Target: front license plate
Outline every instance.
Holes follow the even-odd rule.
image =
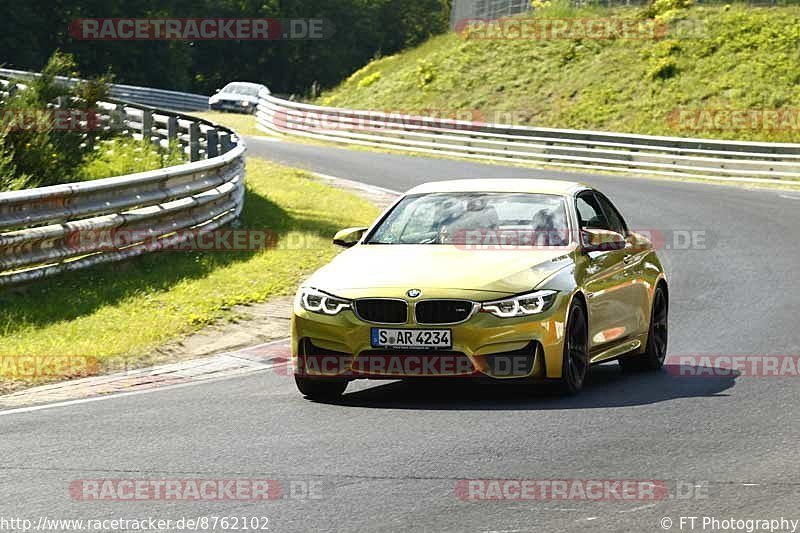
[[[400,348],[423,349],[448,349],[452,347],[452,330],[396,329],[371,328],[371,344],[373,348]]]

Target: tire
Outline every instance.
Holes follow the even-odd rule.
[[[334,380],[315,380],[305,377],[295,376],[296,385],[299,391],[306,397],[312,400],[327,401],[335,400],[339,399],[347,388],[348,382],[340,379]]]
[[[620,359],[619,364],[624,371],[659,371],[664,365],[668,344],[668,298],[667,293],[663,286],[659,285],[654,293],[653,304],[646,348],[644,353],[638,356]]]
[[[579,304],[573,304],[569,311],[565,335],[561,385],[562,393],[569,395],[577,395],[582,389],[589,371],[588,326],[585,308]]]

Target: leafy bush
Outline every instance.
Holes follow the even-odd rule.
[[[424,89],[435,80],[435,72],[433,64],[431,62],[423,60],[419,60],[417,64],[417,85],[420,89]]]
[[[678,71],[678,66],[675,60],[671,58],[665,57],[657,60],[650,68],[648,73],[648,77],[654,80],[665,80],[674,77]]]
[[[11,94],[0,103],[0,115],[3,119],[0,125],[0,190],[15,189],[44,186],[73,181],[86,156],[91,153],[96,142],[107,135],[90,126],[85,129],[59,126],[53,117],[54,103],[61,101],[69,110],[87,117],[93,117],[98,101],[106,95],[106,85],[104,79],[83,83],[71,88],[59,83],[56,77],[74,75],[74,61],[71,56],[57,52],[50,59],[39,77],[26,83],[27,87],[23,89],[16,85],[10,87]]]
[[[14,190],[96,179],[157,169],[182,163],[187,159],[177,142],[164,149],[149,142],[139,141],[127,137],[113,139],[110,132],[101,131],[92,124],[79,128],[64,127],[50,118],[54,103],[59,101],[71,111],[84,114],[83,118],[94,120],[97,103],[107,95],[106,79],[88,81],[71,88],[58,82],[56,76],[76,76],[72,56],[56,53],[48,62],[40,77],[25,82],[26,88],[12,86],[10,96],[0,102],[0,115],[5,119],[0,125],[0,190]],[[22,118],[37,117],[37,121],[23,122]]]
[[[382,72],[378,71],[373,73],[366,76],[357,83],[360,88],[365,88],[370,86],[380,80]]]

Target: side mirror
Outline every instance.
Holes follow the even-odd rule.
[[[339,246],[346,248],[354,247],[363,237],[368,228],[349,228],[340,231],[333,237],[333,244]]]
[[[585,252],[610,251],[624,249],[627,244],[625,238],[622,234],[608,230],[596,229],[583,229],[581,232],[582,247]]]
[[[219,88],[215,90],[214,93],[215,94],[219,93],[221,90],[221,88],[220,90]]]

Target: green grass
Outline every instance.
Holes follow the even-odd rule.
[[[329,240],[341,228],[370,223],[378,213],[373,206],[357,196],[322,184],[300,171],[252,158],[247,165],[247,194],[240,229],[275,231],[279,237],[278,246],[267,251],[223,253],[176,252],[155,253],[121,264],[102,266],[45,280],[17,289],[0,289],[0,344],[3,356],[31,355],[96,357],[100,360],[123,355],[133,365],[151,349],[231,315],[231,307],[291,294],[305,276],[331,259],[338,252]]]
[[[84,162],[79,173],[80,178],[84,180],[92,180],[149,171],[185,163],[188,159],[177,143],[171,143],[168,149],[158,148],[151,143],[131,138],[118,138],[103,143],[100,148]]]
[[[256,119],[255,115],[235,113],[230,113],[215,111],[210,111],[206,112],[196,112],[190,113],[194,116],[205,119],[230,128],[241,135],[256,136],[264,135],[266,134],[256,128]]]
[[[549,127],[589,129],[651,134],[793,142],[800,140],[800,127],[741,129],[693,129],[679,126],[674,120],[676,109],[706,110],[727,109],[783,109],[798,112],[800,99],[800,7],[757,8],[741,5],[666,10],[659,17],[669,28],[666,38],[633,40],[482,40],[450,34],[439,36],[418,47],[398,55],[378,59],[358,71],[338,87],[322,95],[317,102],[324,105],[406,112],[419,111],[454,116],[459,110],[479,111],[488,118],[507,118],[516,123]],[[538,17],[605,17],[613,15],[625,18],[642,16],[640,9],[572,9],[560,5],[540,11]],[[687,25],[706,34],[701,38],[684,38]]]

